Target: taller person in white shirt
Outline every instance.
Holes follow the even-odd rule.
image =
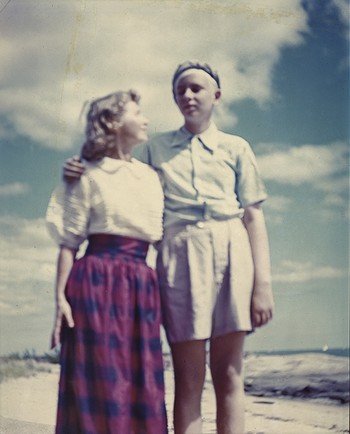
[[[189,61],[179,65],[173,76],[172,88],[175,101],[184,118],[184,124],[180,129],[161,134],[136,150],[135,156],[155,168],[161,179],[165,197],[164,236],[158,248],[157,270],[160,282],[164,325],[172,354],[175,378],[174,424],[176,434],[198,434],[202,432],[201,413],[201,399],[205,377],[206,343],[210,341],[210,367],[217,400],[217,434],[244,434],[244,390],[242,368],[245,336],[252,330],[265,324],[272,318],[274,307],[271,284],[268,238],[261,204],[267,197],[252,150],[244,139],[218,130],[212,120],[212,114],[221,97],[220,81],[218,75],[208,64]],[[71,159],[65,163],[65,176],[78,176],[84,169],[80,163]]]
[[[157,173],[147,165],[131,157],[132,148],[147,140],[147,121],[140,109],[138,95],[133,91],[120,91],[91,102],[87,117],[86,138],[81,153],[87,167],[80,181],[61,186],[52,194],[47,213],[47,226],[59,245],[56,286],[56,314],[52,340],[53,347],[61,343],[61,369],[56,434],[80,433],[139,434],[167,433],[167,424],[164,397],[163,365],[160,338],[161,308],[156,272],[147,266],[145,260],[149,244],[162,238],[163,194]],[[87,238],[89,242],[85,255],[76,261],[75,256],[80,244]]]

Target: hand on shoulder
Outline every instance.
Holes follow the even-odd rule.
[[[66,160],[63,166],[63,177],[64,181],[69,182],[71,182],[80,179],[80,178],[84,172],[86,167],[85,167],[84,163],[82,163],[79,157],[80,156],[74,156]]]

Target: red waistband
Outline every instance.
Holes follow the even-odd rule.
[[[148,251],[149,242],[142,240],[136,239],[131,237],[127,237],[118,235],[100,234],[94,234],[90,235],[88,239],[89,243],[86,251],[86,255],[93,254],[112,254],[114,255],[119,254],[128,255],[145,259]]]

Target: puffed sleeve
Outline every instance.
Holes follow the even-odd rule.
[[[48,231],[51,236],[59,245],[63,245],[69,248],[78,249],[79,245],[87,238],[88,231],[90,204],[89,198],[90,194],[89,183],[87,177],[83,175],[80,180],[72,183],[67,183],[63,182],[53,192],[50,199],[46,214],[46,223]]]
[[[257,165],[256,158],[249,144],[244,140],[240,154],[238,155],[237,166],[236,194],[240,203],[243,208],[263,201],[267,199],[267,194],[266,189]]]

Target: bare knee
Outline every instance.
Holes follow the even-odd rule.
[[[236,391],[241,392],[243,389],[243,347],[245,335],[244,333],[233,333],[214,339],[211,344],[211,353],[210,364],[213,383],[216,391],[220,391],[220,395],[230,394]]]
[[[181,394],[189,395],[192,394],[200,394],[203,388],[205,377],[205,348],[203,342],[188,342],[190,343],[175,344],[171,346],[172,351],[174,370],[175,382],[175,386]]]
[[[211,367],[211,371],[214,387],[216,391],[220,391],[220,394],[224,395],[231,394],[237,392],[241,392],[243,389],[243,375],[241,370],[237,370],[235,366],[230,365],[225,367]]]
[[[203,388],[205,377],[204,370],[199,371],[195,371],[192,369],[185,370],[181,369],[176,369],[175,367],[174,371],[175,381],[175,385],[185,393],[193,393],[200,392]]]

